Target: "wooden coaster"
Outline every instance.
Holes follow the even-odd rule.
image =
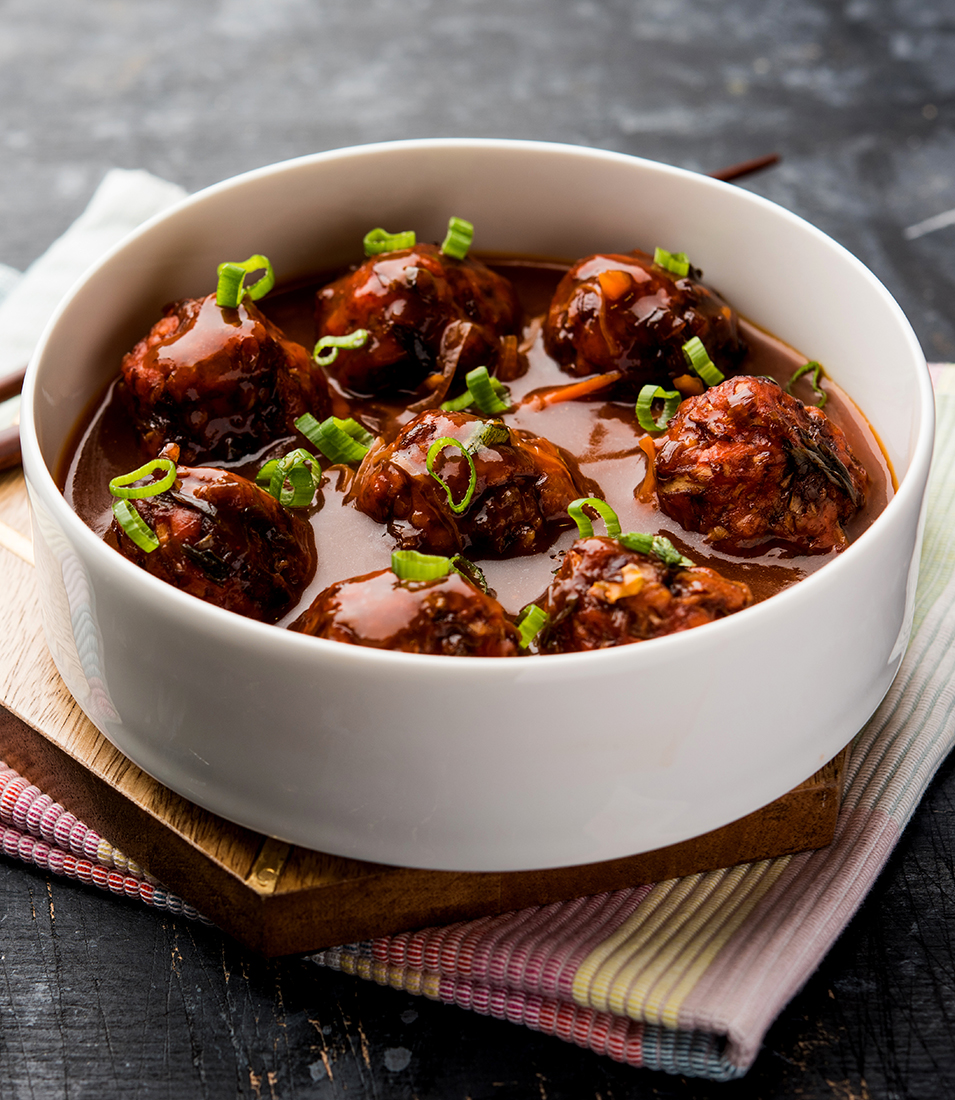
[[[32,560],[28,506],[21,472],[0,473],[0,745],[0,758],[62,804],[236,939],[268,956],[310,951],[385,934],[482,916],[820,847],[831,842],[839,809],[846,750],[801,785],[768,806],[702,837],[647,853],[601,863],[539,871],[495,873],[434,872],[359,862],[292,846],[232,824],[171,792],[126,759],[86,719],[60,679],[43,640]]]

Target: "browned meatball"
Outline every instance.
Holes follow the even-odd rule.
[[[565,372],[577,376],[620,370],[623,376],[613,389],[616,396],[636,396],[642,386],[650,383],[672,388],[672,379],[687,375],[689,369],[681,348],[693,337],[699,337],[715,365],[726,375],[738,365],[746,350],[738,332],[737,314],[718,294],[699,281],[700,272],[693,268],[682,278],[655,264],[651,256],[636,250],[630,254],[597,254],[578,261],[565,275],[556,289],[544,327],[545,348]]]
[[[181,445],[183,462],[230,461],[256,452],[272,440],[294,432],[293,420],[307,411],[321,418],[329,413],[325,380],[313,366],[305,349],[288,339],[248,299],[236,308],[217,307],[214,294],[201,299],[184,299],[167,307],[164,316],[123,360],[122,371],[126,395],[149,457],[156,456],[167,441]]]
[[[316,558],[312,528],[308,521],[294,514],[252,482],[230,471],[179,466],[173,487],[156,496],[130,501],[161,543],[157,549],[148,553],[134,543],[114,518],[106,534],[106,542],[148,572],[182,590],[218,606],[261,621],[275,622],[293,606],[315,572]],[[175,446],[163,453],[175,460]]]
[[[327,369],[345,393],[358,396],[414,394],[428,376],[462,375],[480,365],[491,367],[497,355],[501,337],[517,332],[521,314],[518,299],[510,282],[470,256],[460,260],[442,254],[436,245],[423,244],[374,257],[318,292],[316,300],[316,330],[318,336],[342,336],[363,328],[370,336],[362,348],[341,351]]]
[[[727,380],[703,394],[683,401],[664,434],[656,439],[655,477],[660,508],[688,530],[703,532],[709,541],[731,549],[741,549],[778,539],[804,553],[819,553],[846,547],[845,523],[864,505],[868,484],[866,471],[852,453],[844,433],[822,411],[791,396],[772,380],[742,376]]]
[[[499,603],[454,572],[442,578],[421,581],[400,579],[389,569],[336,583],[319,594],[306,612],[293,622],[289,629],[335,641],[390,650],[452,656],[516,656],[520,653],[518,632]]]
[[[353,496],[358,509],[386,525],[400,548],[452,555],[473,546],[481,553],[523,555],[549,547],[560,527],[569,526],[567,507],[583,490],[557,447],[540,437],[465,413],[435,410],[422,413],[406,425],[391,444],[370,450],[357,475]],[[455,439],[470,451],[476,480],[469,504],[459,514],[453,511],[444,487],[427,471],[427,455],[432,445],[441,438]],[[449,445],[434,455],[433,469],[448,486],[455,506],[466,501],[471,467],[459,448]],[[480,442],[489,435],[502,437],[500,442]]]
[[[541,648],[543,652],[565,652],[598,649],[641,641],[694,628],[748,607],[753,598],[747,585],[726,580],[709,567],[668,566],[659,557],[625,549],[618,540],[596,536],[576,541],[567,552],[542,605],[550,617]]]

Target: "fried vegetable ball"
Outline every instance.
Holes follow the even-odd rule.
[[[421,580],[400,579],[389,569],[336,583],[319,594],[305,613],[291,624],[290,629],[318,637],[351,644],[406,652],[457,656],[515,656],[519,654],[519,633],[500,604],[454,571],[439,579]]]
[[[580,260],[563,276],[552,301],[544,327],[545,348],[565,372],[579,377],[618,370],[622,376],[613,389],[613,396],[634,398],[645,383],[672,389],[674,379],[686,379],[682,388],[699,388],[698,380],[690,376],[682,345],[698,336],[715,366],[728,375],[739,363],[747,350],[739,335],[737,314],[718,294],[700,281],[700,272],[693,268],[683,278],[658,265],[645,253],[635,251],[629,254],[596,254]]]
[[[136,544],[114,518],[104,541],[151,574],[194,596],[256,620],[273,623],[283,616],[298,600],[316,570],[316,555],[312,528],[306,519],[298,517],[250,480],[226,470],[177,466],[175,484],[159,495],[128,501],[159,540],[159,547],[149,553]],[[178,449],[175,445],[165,448],[162,456],[177,461]]]
[[[656,439],[654,471],[660,508],[686,530],[702,532],[710,542],[729,549],[743,549],[778,539],[801,553],[811,554],[843,549],[847,545],[846,522],[864,506],[868,485],[868,474],[852,452],[843,431],[816,407],[805,405],[769,379],[739,375],[683,402],[664,433]]]
[[[409,422],[392,442],[369,450],[358,473],[352,495],[358,509],[388,528],[400,548],[452,555],[472,547],[483,553],[519,555],[533,553],[549,546],[561,527],[569,526],[566,506],[581,495],[579,480],[558,448],[544,438],[466,413],[428,410]],[[428,454],[441,439],[448,442],[431,454],[433,474],[428,471]]]
[[[326,369],[345,393],[352,396],[415,395],[442,382],[444,391],[455,375],[461,378],[470,370],[481,365],[491,368],[499,352],[501,338],[518,332],[522,311],[511,283],[471,256],[461,260],[442,254],[436,245],[422,244],[374,257],[317,292],[315,321],[317,336],[344,336],[361,329],[370,333],[363,347],[342,351]]]
[[[637,642],[690,629],[740,611],[752,602],[751,592],[745,584],[729,581],[708,567],[667,564],[657,556],[627,549],[616,539],[594,536],[575,541],[566,554],[541,606],[551,616],[542,636],[541,652],[570,652],[605,648]]]
[[[323,418],[329,410],[325,379],[312,364],[306,349],[288,339],[248,298],[236,308],[219,307],[213,294],[200,299],[183,299],[167,307],[164,316],[122,361],[122,373],[126,398],[141,436],[145,453],[154,458],[168,441],[180,444],[184,463],[232,461],[259,451],[265,444],[294,431],[293,420],[307,411]]]

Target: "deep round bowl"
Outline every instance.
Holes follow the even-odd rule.
[[[661,164],[592,149],[526,142],[433,139],[362,147],[315,155],[254,171],[197,193],[133,233],[84,276],[58,308],[34,356],[23,395],[22,451],[30,496],[45,629],[54,660],[80,706],[117,749],[168,787],[230,820],[293,843],[353,858],[419,867],[481,871],[541,868],[610,859],[675,843],[720,826],[768,803],[807,777],[846,744],[879,704],[898,669],[910,630],[934,416],[930,382],[919,344],[898,305],[873,275],[843,248],[798,217],[742,189]],[[146,574],[104,544],[68,507],[51,475],[78,418],[169,300],[208,292],[210,273],[223,257],[266,253],[285,279],[348,262],[369,226],[415,227],[420,239],[440,239],[451,212],[474,221],[480,250],[566,257],[676,242],[740,312],[814,359],[858,402],[883,444],[900,484],[877,522],[839,557],[801,583],[740,614],[678,635],[604,651],[518,659],[452,658],[385,652],[311,638],[243,618],[193,598]]]

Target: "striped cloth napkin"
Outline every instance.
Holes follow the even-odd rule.
[[[311,957],[317,964],[531,1027],[632,1065],[718,1080],[738,1079],[751,1066],[770,1023],[806,980],[862,902],[955,736],[955,365],[933,367],[938,405],[938,430],[912,642],[890,694],[853,743],[835,840],[829,848],[545,906],[328,949]],[[0,763],[0,847],[7,856],[174,913],[202,920],[198,913],[44,793]],[[88,233],[78,221],[70,249],[74,265],[96,244],[103,216],[137,195],[123,216],[133,220],[145,190],[153,193],[157,210],[177,196],[143,173],[111,173],[86,213]],[[16,299],[24,298],[31,282],[44,292],[43,257],[15,287]],[[23,312],[16,311],[34,330],[40,310]],[[66,249],[60,248],[55,266],[61,279]],[[124,218],[109,216],[111,236]]]

